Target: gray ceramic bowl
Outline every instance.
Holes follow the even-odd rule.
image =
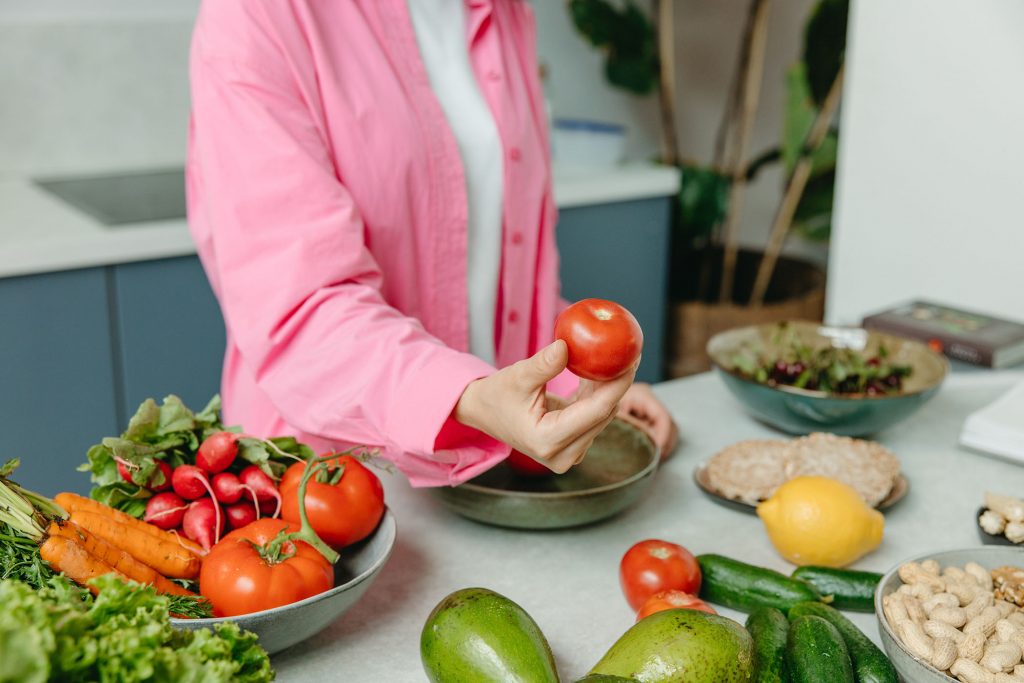
[[[171,619],[176,628],[191,629],[209,627],[222,621],[234,621],[240,628],[257,633],[261,644],[268,653],[273,654],[313,636],[338,618],[361,598],[389,557],[396,537],[396,524],[393,514],[387,509],[376,530],[366,540],[341,550],[341,557],[335,567],[335,586],[329,590],[301,601],[277,608],[235,617],[199,619]]]
[[[918,659],[903,647],[884,615],[882,601],[884,597],[897,590],[902,583],[897,573],[901,562],[886,573],[880,582],[875,594],[875,610],[879,625],[879,634],[885,650],[903,680],[909,683],[947,683],[958,680],[940,672],[929,664]],[[930,553],[907,559],[903,562],[919,562],[929,559],[934,559],[944,568],[951,565],[961,567],[972,561],[988,569],[1006,565],[1024,566],[1024,548],[999,546],[979,546],[979,547]]]
[[[521,529],[552,529],[572,527],[590,523],[615,515],[633,504],[644,494],[652,480],[660,459],[658,449],[643,431],[617,418],[596,439],[581,464],[564,474],[532,479],[518,475],[502,463],[467,483],[454,487],[440,487],[433,490],[445,505],[460,515],[483,523]]]
[[[733,329],[714,336],[708,343],[707,352],[727,387],[753,416],[788,433],[805,434],[816,431],[825,431],[848,436],[864,436],[873,434],[893,425],[909,416],[935,395],[948,372],[948,361],[921,343],[859,328],[833,327],[809,322],[787,321]],[[866,355],[874,355],[881,344],[885,346],[893,362],[912,366],[914,373],[905,381],[901,393],[875,396],[859,395],[839,395],[785,385],[771,386],[747,378],[734,369],[736,355],[747,351],[775,357],[790,349],[783,330],[791,331],[802,344],[815,348],[832,346],[850,348]]]

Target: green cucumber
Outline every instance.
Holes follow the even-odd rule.
[[[786,658],[787,666],[792,683],[856,683],[848,650],[840,633],[829,621],[814,615],[798,616],[791,621],[787,639]]]
[[[748,617],[745,624],[754,642],[754,674],[750,683],[786,683],[788,679],[785,666],[785,654],[789,625],[786,616],[776,608],[768,607],[756,608]]]
[[[701,570],[702,578],[699,597],[707,601],[749,613],[758,607],[767,606],[786,612],[793,606],[801,602],[819,600],[823,598],[814,587],[803,581],[789,577],[770,569],[754,566],[721,555],[705,554],[697,557]]]
[[[898,683],[899,679],[896,671],[886,655],[854,624],[838,611],[822,603],[808,602],[796,605],[788,613],[791,619],[811,615],[821,617],[833,625],[839,632],[846,644],[853,667],[857,683]]]
[[[798,567],[791,576],[803,580],[811,584],[823,595],[833,597],[832,606],[838,609],[855,611],[874,612],[874,593],[883,575],[871,572],[811,566]]]

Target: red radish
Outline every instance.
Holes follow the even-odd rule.
[[[164,461],[156,460],[157,471],[152,474],[146,487],[152,491],[157,492],[163,491],[169,489],[171,485],[171,477],[172,471],[170,466]],[[116,458],[118,471],[122,479],[130,483],[135,483],[132,477],[132,470],[137,469],[137,467],[120,458]],[[163,474],[163,481],[159,484],[153,483],[159,476],[158,472]]]
[[[211,497],[203,497],[189,504],[182,521],[182,529],[188,538],[200,544],[204,549],[208,550],[219,541],[225,525],[225,517],[220,514],[219,506]]]
[[[205,473],[198,467],[190,465],[181,465],[174,469],[172,476],[172,483],[175,493],[187,500],[195,500],[208,493],[213,503],[214,493]],[[213,505],[217,528],[222,528],[224,523],[220,513],[219,505]],[[219,541],[219,531],[216,535]],[[191,539],[201,543],[198,539]]]
[[[158,492],[169,490],[171,487],[172,469],[169,464],[164,461],[157,461],[157,471],[163,475],[163,481],[159,484],[153,483],[159,476],[155,473],[151,477],[147,486],[151,491]]]
[[[164,492],[151,497],[147,504],[143,520],[164,530],[176,529],[181,523],[188,505],[181,497],[171,492]]]
[[[205,472],[193,465],[180,465],[172,472],[172,484],[175,493],[187,500],[195,500],[207,494],[214,496]]]
[[[268,515],[273,517],[275,512],[278,508],[277,501],[272,498],[269,498],[258,503],[258,509],[261,514]]]
[[[257,466],[251,465],[242,470],[239,476],[241,483],[250,488],[255,492],[257,498],[261,503],[272,499],[276,502],[275,510],[272,516],[276,517],[279,515],[281,503],[281,497],[273,480]]]
[[[225,514],[230,524],[233,529],[238,529],[245,526],[257,520],[258,516],[257,510],[251,502],[243,501],[235,504],[225,506]]]
[[[243,493],[248,487],[243,486],[237,476],[228,472],[222,472],[213,476],[210,481],[214,496],[218,502],[226,504],[232,504],[237,502],[242,497]]]
[[[207,472],[212,473],[220,472],[228,468],[234,460],[237,454],[237,441],[240,435],[229,432],[216,432],[204,440],[198,449],[196,457],[196,465]]]

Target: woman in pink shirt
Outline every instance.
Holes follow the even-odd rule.
[[[631,385],[633,372],[608,383],[579,382],[565,371],[566,345],[552,341],[559,300],[554,208],[543,96],[538,79],[532,12],[525,0],[206,0],[197,21],[191,53],[192,108],[187,175],[189,226],[225,319],[228,338],[223,375],[224,419],[259,434],[292,433],[322,451],[358,444],[377,447],[417,486],[459,484],[506,458],[511,446],[562,472],[578,462],[598,432],[620,411],[641,419],[664,450],[674,446],[675,426],[647,385]],[[551,405],[544,390],[572,397],[567,404]],[[456,40],[436,36],[453,25]]]

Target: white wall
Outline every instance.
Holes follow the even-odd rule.
[[[188,104],[186,59],[191,25],[199,0],[0,0],[0,176],[116,171],[182,163]],[[549,72],[547,91],[555,116],[593,118],[626,124],[629,131],[627,153],[631,160],[655,157],[660,138],[656,97],[639,98],[609,86],[603,78],[603,56],[578,35],[571,24],[564,0],[533,0],[538,27],[538,51]],[[736,55],[748,1],[677,0],[677,73],[679,80],[678,126],[683,156],[709,162]],[[752,154],[778,143],[781,127],[785,71],[798,57],[804,20],[814,0],[779,0],[773,3],[761,107],[753,135]],[[781,174],[775,169],[763,173],[749,190],[739,237],[744,244],[762,246],[780,194]],[[824,249],[795,242],[788,250],[824,262]],[[649,10],[649,0],[640,0],[642,6]]]
[[[847,55],[848,71],[842,114],[837,217],[830,260],[827,318],[835,322],[858,322],[863,314],[916,296],[1024,320],[1024,210],[1024,1],[1007,0],[854,0],[852,11],[852,42]]]

